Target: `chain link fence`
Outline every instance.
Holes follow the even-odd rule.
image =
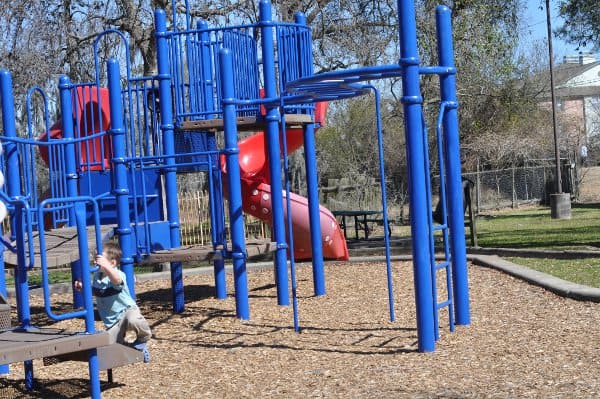
[[[463,178],[470,180],[473,184],[473,203],[477,212],[489,209],[512,207],[527,203],[539,203],[549,205],[551,194],[556,192],[556,167],[551,160],[541,160],[535,165],[516,167],[506,169],[469,172],[463,174]],[[562,192],[571,193],[573,199],[577,197],[578,187],[576,165],[568,160],[561,160],[561,176]]]
[[[553,159],[532,161],[529,165],[505,169],[476,171],[463,173],[463,178],[472,182],[472,204],[476,213],[483,212],[490,209],[500,209],[530,203],[539,203],[549,205],[550,195],[555,192],[555,181],[556,167]],[[180,175],[180,199],[179,203],[182,232],[182,244],[205,244],[210,242],[210,224],[208,214],[208,197],[203,187],[205,183],[203,174]],[[329,179],[326,186],[320,187],[320,203],[332,211],[343,210],[381,210],[381,190],[379,181],[371,176],[360,179],[353,178]],[[405,187],[400,195],[388,189],[388,210],[390,218],[397,225],[405,224],[409,222],[408,194]],[[577,164],[565,159],[561,161],[561,173],[562,191],[571,193],[573,199],[577,199],[579,189]],[[270,228],[265,222],[250,216],[245,216],[246,238],[267,238],[270,233]],[[432,176],[432,207],[435,208],[439,197],[439,176]]]

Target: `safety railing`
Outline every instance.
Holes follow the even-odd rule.
[[[222,118],[220,83],[221,79],[218,52],[222,47],[231,50],[234,68],[233,75],[233,84],[239,104],[236,110],[237,116],[258,116],[261,112],[260,104],[256,102],[261,96],[261,89],[267,79],[266,74],[275,75],[278,93],[283,94],[286,83],[313,74],[313,69],[310,28],[306,26],[304,16],[298,13],[295,23],[283,23],[273,22],[263,16],[258,23],[222,28],[209,27],[205,21],[200,21],[194,29],[166,32],[157,31],[157,36],[167,37],[169,54],[158,54],[159,57],[168,57],[172,82],[176,126],[181,127],[183,121]],[[296,104],[286,107],[286,113],[311,113],[314,108],[311,104]],[[271,49],[264,48],[264,43],[267,36],[272,39],[270,43],[276,45]],[[157,13],[157,18],[166,18],[165,13]]]
[[[92,285],[90,274],[98,270],[98,266],[90,267],[91,260],[87,227],[87,207],[90,206],[94,219],[95,249],[96,253],[102,253],[102,237],[99,219],[99,209],[97,200],[88,196],[79,196],[70,198],[56,199],[47,199],[41,202],[38,211],[38,218],[43,219],[44,213],[63,208],[70,209],[75,216],[79,257],[79,270],[76,270],[78,276],[72,276],[82,282],[83,309],[57,314],[52,307],[47,259],[47,250],[45,233],[42,229],[39,233],[40,263],[42,275],[42,287],[46,314],[52,319],[57,321],[80,317],[84,317],[87,333],[95,333],[94,320],[94,308],[92,296]]]

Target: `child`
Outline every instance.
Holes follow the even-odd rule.
[[[98,312],[109,334],[111,343],[125,343],[124,339],[127,331],[134,331],[137,339],[132,343],[133,347],[143,352],[144,362],[149,362],[150,356],[147,347],[147,342],[151,336],[151,330],[149,324],[143,316],[129,292],[125,274],[118,267],[122,254],[121,250],[117,244],[109,242],[103,245],[103,253],[96,256],[95,262],[99,269],[93,276],[92,290],[95,297]],[[74,286],[75,290],[81,290],[82,286],[81,281],[75,281]]]

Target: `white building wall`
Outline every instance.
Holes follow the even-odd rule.
[[[600,87],[600,64],[583,73],[573,78],[568,81],[559,87],[594,87],[592,86]]]

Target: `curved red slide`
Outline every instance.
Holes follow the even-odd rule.
[[[266,150],[267,147],[264,132],[260,132],[239,142],[239,159],[241,175],[243,210],[247,213],[262,220],[271,225],[272,221],[271,190]],[[290,194],[292,225],[294,244],[294,259],[299,260],[312,259],[312,249],[308,211],[308,198],[292,193]],[[324,259],[348,260],[349,256],[345,238],[343,233],[336,219],[330,211],[324,207],[320,206],[320,220]],[[303,145],[303,134],[302,129],[286,129],[286,136],[287,152],[291,153]],[[315,121],[319,123],[323,122],[328,103],[316,103]],[[284,213],[287,219],[285,205],[284,200]]]

